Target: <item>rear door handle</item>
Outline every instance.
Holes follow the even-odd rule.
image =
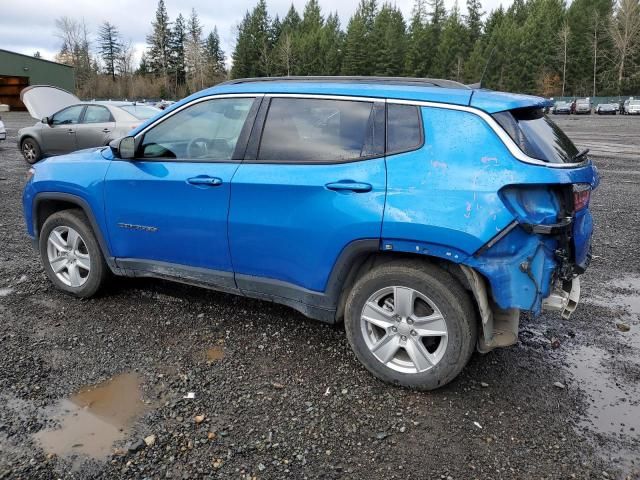
[[[105,128],[101,131],[105,133],[110,133],[111,131],[110,129],[106,128]]]
[[[187,179],[187,182],[193,185],[206,186],[218,186],[223,183],[221,178],[216,177],[202,176],[198,176]]]
[[[67,134],[71,134],[75,133],[75,130],[70,128],[67,132],[69,133]]]
[[[368,183],[344,180],[342,181],[327,183],[325,186],[327,189],[335,191],[350,191],[358,193],[363,193],[368,192],[372,190],[372,185]]]

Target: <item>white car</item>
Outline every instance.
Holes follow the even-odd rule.
[[[640,99],[630,99],[625,107],[625,114],[632,115],[640,114]]]
[[[1,116],[0,118],[0,141],[6,140],[6,130],[3,122]]]

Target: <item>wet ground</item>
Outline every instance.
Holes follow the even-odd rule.
[[[285,307],[160,281],[118,279],[101,297],[84,301],[64,296],[50,285],[24,233],[20,199],[26,168],[14,145],[17,128],[31,122],[25,114],[3,114],[10,138],[0,146],[0,335],[0,478],[386,478],[640,478],[640,261],[636,253],[640,240],[640,152],[640,117],[562,117],[557,120],[581,147],[590,147],[602,174],[602,184],[592,201],[597,224],[593,265],[583,279],[583,301],[569,322],[546,314],[536,319],[524,318],[518,345],[475,357],[456,381],[437,392],[417,393],[386,386],[369,376],[350,352],[342,328],[316,323]]]

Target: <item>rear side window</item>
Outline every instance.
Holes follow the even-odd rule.
[[[272,98],[266,118],[258,154],[258,161],[289,162],[340,162],[357,160],[383,154],[384,128],[376,128],[376,109],[373,102],[321,99],[283,98]]]
[[[522,108],[492,114],[493,118],[497,121],[524,153],[533,158],[550,163],[573,163],[578,154],[578,150],[566,134],[549,118],[543,113],[542,109]]]
[[[410,105],[402,105],[389,103],[387,107],[387,153],[391,154],[415,149],[421,146],[422,142],[422,131],[419,107]]]
[[[84,116],[83,123],[104,123],[112,121],[110,112],[106,107],[100,106],[89,105],[86,109]]]

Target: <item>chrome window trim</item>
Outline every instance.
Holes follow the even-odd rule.
[[[387,99],[387,103],[405,104],[462,111],[476,115],[483,119],[498,136],[513,156],[517,159],[525,163],[554,168],[572,168],[585,165],[586,161],[571,163],[554,163],[546,162],[530,157],[523,152],[491,115],[479,109],[468,106],[448,104],[434,102],[394,99]]]
[[[573,168],[586,165],[587,161],[571,163],[551,163],[533,158],[525,154],[495,120],[491,115],[484,111],[470,106],[415,100],[395,99],[380,97],[371,97],[328,94],[308,94],[271,92],[267,93],[250,93],[235,93],[213,94],[201,97],[181,106],[157,119],[135,135],[136,140],[145,134],[148,130],[161,123],[175,114],[195,104],[214,99],[235,98],[299,98],[371,102],[382,102],[396,104],[410,105],[461,111],[473,114],[481,118],[496,134],[514,157],[524,163],[552,168]]]
[[[265,96],[265,94],[259,93],[240,93],[236,94],[222,94],[216,95],[216,94],[204,96],[196,99],[177,108],[161,116],[152,123],[148,125],[134,136],[136,141],[150,129],[163,122],[177,113],[196,104],[213,99],[236,98],[260,98]]]

